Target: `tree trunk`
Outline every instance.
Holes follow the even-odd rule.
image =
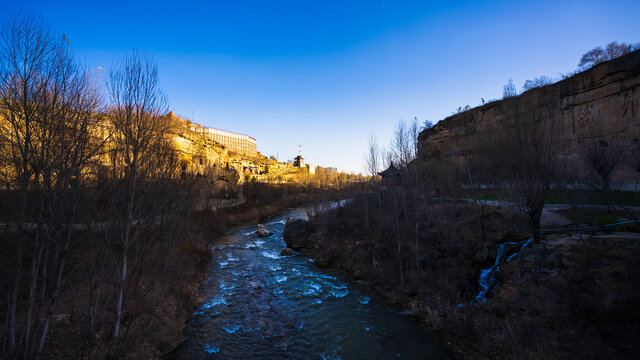
[[[29,358],[31,346],[30,345],[31,328],[33,307],[34,307],[37,290],[38,276],[39,269],[42,256],[44,250],[44,246],[39,246],[38,242],[38,235],[36,235],[35,246],[37,248],[39,247],[38,255],[33,257],[32,261],[31,282],[29,293],[29,297],[27,309],[27,317],[25,323],[25,335],[23,343],[25,350],[24,354],[25,358]],[[36,316],[35,320],[36,322],[39,320]]]
[[[133,154],[134,159],[131,163],[130,170],[130,179],[128,191],[128,196],[126,220],[124,224],[124,238],[122,242],[121,267],[120,277],[118,287],[118,294],[116,300],[116,314],[114,324],[112,337],[116,342],[119,335],[125,286],[125,283],[127,279],[127,269],[128,253],[130,242],[131,228],[133,221],[133,211],[135,196],[135,192],[137,172],[137,154]]]
[[[401,285],[404,286],[404,278],[402,261],[401,246],[401,242],[399,222],[399,213],[396,195],[394,191],[393,195],[394,205],[395,216],[396,234],[397,242],[398,260],[400,275]]]
[[[116,302],[116,313],[114,323],[114,327],[112,336],[115,342],[119,335],[121,317],[122,313],[122,308],[124,292],[124,285],[126,280],[127,264],[127,253],[126,249],[122,252],[121,265],[121,272],[118,287],[118,292]]]
[[[533,242],[534,244],[538,244],[540,242],[541,238],[540,222],[542,210],[541,208],[539,209],[534,209],[530,214],[532,232]]]
[[[45,317],[45,321],[37,350],[36,357],[39,357],[39,355],[42,351],[48,331],[53,313],[54,313],[57,303],[57,301],[62,290],[62,279],[66,262],[66,255],[69,248],[70,236],[70,229],[68,229],[68,234],[67,234],[65,243],[60,256],[61,260],[56,277],[56,281],[54,291],[53,291],[48,310]]]

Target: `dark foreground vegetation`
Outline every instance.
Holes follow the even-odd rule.
[[[604,135],[599,123],[591,124],[588,130],[593,136],[581,142],[570,161],[558,155],[567,150],[554,115],[558,108],[543,107],[531,111],[514,113],[473,144],[473,150],[447,155],[438,150],[418,154],[419,143],[428,144],[435,132],[427,123],[418,138],[402,121],[397,125],[388,149],[381,149],[372,135],[365,163],[370,175],[380,174],[382,178],[350,194],[351,202],[335,211],[316,214],[309,222],[297,221],[288,224],[284,234],[288,246],[312,257],[318,265],[352,277],[391,304],[418,317],[448,346],[465,358],[526,359],[625,359],[637,357],[640,313],[635,303],[640,295],[638,212],[638,196],[633,192],[612,191],[612,176],[616,169],[640,173],[637,161],[640,150],[638,143]],[[496,266],[492,275],[496,281],[489,284],[486,294],[481,293],[480,274]],[[455,147],[455,139],[447,143],[440,138],[442,148]],[[551,203],[570,205],[559,207],[550,211]],[[486,200],[501,200],[501,207]]]
[[[336,184],[322,183],[270,186],[254,183],[237,188],[238,175],[231,170],[208,167],[198,174],[191,174],[168,136],[172,125],[167,116],[167,101],[159,85],[157,67],[151,59],[135,52],[112,66],[106,85],[106,94],[101,94],[97,76],[77,63],[67,39],[48,30],[40,19],[27,16],[16,16],[0,32],[0,281],[1,353],[3,359],[60,358],[156,358],[171,351],[182,338],[184,326],[194,304],[200,274],[210,255],[208,244],[218,235],[235,225],[258,220],[282,209],[308,201],[326,187],[336,188]],[[239,193],[238,206],[214,210],[200,205],[215,197],[219,188],[230,189],[223,194]]]
[[[635,304],[640,294],[640,272],[637,259],[640,254],[639,233],[609,233],[598,232],[547,236],[543,241],[525,249],[510,262],[502,265],[496,276],[499,284],[486,302],[476,298],[479,292],[478,278],[481,271],[493,265],[499,243],[522,241],[531,236],[527,217],[508,209],[488,206],[480,213],[477,206],[468,202],[419,199],[410,190],[397,190],[352,193],[352,202],[334,211],[318,214],[308,223],[291,223],[284,235],[288,245],[314,258],[318,265],[351,277],[389,303],[421,319],[443,343],[465,358],[542,359],[570,358],[589,359],[603,358],[624,359],[636,357],[640,311]],[[505,256],[520,250],[506,245]],[[636,225],[618,230],[637,230]]]
[[[142,226],[137,223],[131,227],[137,237],[135,246],[127,251],[128,263],[127,283],[123,292],[118,339],[113,337],[114,322],[117,318],[117,297],[120,280],[118,259],[112,255],[119,248],[110,240],[109,216],[95,208],[102,197],[108,196],[109,190],[93,189],[79,206],[84,221],[73,225],[64,259],[68,266],[50,276],[44,268],[57,269],[57,257],[49,256],[42,260],[41,273],[35,276],[39,284],[23,281],[16,302],[16,327],[21,335],[17,343],[22,343],[29,324],[33,334],[46,335],[42,346],[34,356],[51,359],[68,358],[159,358],[170,353],[184,338],[184,328],[198,301],[196,294],[211,257],[211,246],[224,232],[242,224],[255,223],[286,209],[308,203],[327,201],[341,196],[298,185],[270,185],[259,183],[247,184],[241,187],[246,199],[241,205],[213,210],[189,212],[188,205],[209,185],[206,179],[188,181],[184,179],[168,183],[145,183],[148,196],[138,203],[152,213],[160,210],[156,203],[174,205],[164,210],[172,213]],[[37,226],[24,231],[23,263],[39,256],[33,240],[38,233]],[[16,254],[14,244],[16,232],[4,229],[1,239],[2,258],[10,260]],[[2,292],[8,294],[12,278],[4,271],[1,278]],[[4,219],[13,210],[3,205],[0,209]],[[47,292],[59,290],[57,299],[51,299]],[[6,330],[2,329],[2,341],[7,344]],[[7,318],[5,302],[0,314]],[[28,357],[19,353],[11,356],[18,358]],[[47,284],[59,278],[60,283]]]
[[[50,32],[39,19],[19,15],[0,31],[0,295],[2,358],[157,358],[170,352],[182,339],[184,326],[194,305],[200,275],[210,255],[209,246],[213,239],[235,225],[257,221],[286,208],[310,201],[326,201],[345,181],[292,185],[247,184],[241,189],[245,201],[238,206],[194,212],[218,188],[241,194],[226,169],[206,169],[198,177],[190,173],[169,139],[168,103],[159,85],[157,65],[149,58],[135,52],[111,67],[103,95],[96,75],[78,64],[66,38]],[[544,205],[563,176],[557,154],[556,125],[549,121],[554,109],[522,115],[504,126],[503,136],[478,145],[478,152],[461,163],[437,157],[416,165],[418,124],[400,124],[388,155],[404,172],[404,186],[353,188],[347,196],[352,202],[340,209],[319,214],[309,223],[298,223],[298,233],[290,229],[289,245],[312,255],[317,264],[349,274],[390,302],[422,318],[443,341],[468,356],[503,358],[628,358],[636,355],[639,311],[635,306],[640,280],[636,234],[578,233],[550,236],[540,226]],[[614,142],[588,143],[581,152],[598,182],[597,193],[608,197],[612,171],[624,159]],[[531,238],[534,242],[498,272],[500,284],[487,302],[477,300],[479,271],[493,265],[497,244]],[[509,198],[518,208],[495,208],[482,201],[461,202],[462,188],[474,199],[488,198],[476,184],[507,184]],[[368,165],[375,176],[380,155],[373,140]],[[606,215],[618,218],[609,208]],[[630,154],[638,154],[637,143]]]
[[[594,188],[581,190],[551,189],[545,192],[545,204],[589,205],[616,206],[633,207],[640,206],[640,192],[611,190],[605,191],[594,186]],[[504,190],[490,188],[483,191],[471,191],[467,189],[461,191],[460,196],[466,198],[471,198],[475,195],[476,199],[484,201],[511,201],[513,198],[509,192]]]

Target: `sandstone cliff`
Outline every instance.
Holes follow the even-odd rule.
[[[171,112],[166,115],[172,126],[171,127],[170,135],[177,150],[185,171],[197,174],[204,174],[207,168],[231,169],[237,173],[239,182],[244,181],[246,173],[259,178],[259,174],[292,168],[291,164],[278,162],[267,158],[259,153],[254,157],[245,155],[230,151],[223,145],[191,130],[188,123]]]
[[[593,141],[595,136],[603,139],[619,141],[629,148],[640,142],[640,50],[621,57],[598,65],[588,70],[556,83],[527,91],[519,96],[490,103],[449,117],[437,123],[433,128],[425,130],[419,134],[419,152],[418,157],[423,163],[429,158],[441,158],[457,161],[465,159],[480,146],[504,131],[505,127],[527,115],[531,115],[551,117],[556,124],[557,135],[556,139],[561,143],[561,160],[575,165],[578,173],[585,171],[579,149],[583,141]],[[640,176],[627,166],[623,164],[614,175],[617,181],[637,180]]]

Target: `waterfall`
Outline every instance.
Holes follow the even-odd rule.
[[[510,261],[522,251],[525,247],[531,243],[533,239],[531,238],[520,242],[506,242],[499,245],[497,249],[497,255],[493,265],[489,268],[481,270],[481,272],[478,281],[480,288],[479,294],[474,298],[478,302],[486,302],[487,298],[486,296],[490,291],[495,293],[495,289],[497,280],[495,279],[494,274],[500,270],[500,265]],[[505,245],[519,245],[522,244],[517,252],[510,254],[505,261],[501,262],[503,255]]]

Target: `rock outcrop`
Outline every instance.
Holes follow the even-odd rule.
[[[224,179],[226,181],[234,184],[245,180],[244,176],[248,175],[259,178],[277,172],[293,168],[292,164],[284,163],[270,159],[259,153],[255,156],[241,154],[231,151],[225,146],[211,139],[196,131],[192,131],[190,122],[181,118],[170,112],[165,116],[171,124],[169,134],[176,149],[184,171],[205,176],[212,171],[216,172],[215,177],[219,177],[221,173],[230,171],[236,174],[235,179]]]
[[[449,117],[439,122],[432,128],[422,131],[419,136],[419,158],[423,163],[429,159],[442,159],[461,161],[495,138],[510,124],[532,116],[537,118],[550,117],[555,122],[558,135],[556,139],[562,144],[561,158],[575,164],[581,164],[579,151],[582,141],[594,141],[595,131],[605,139],[615,138],[627,145],[640,143],[640,50],[618,58],[598,65],[590,69],[553,84],[529,90],[519,96],[489,103]],[[622,167],[614,176],[619,180],[633,180],[639,177],[629,168]]]
[[[309,221],[299,219],[287,222],[283,234],[283,238],[286,243],[288,247],[294,250],[298,250],[304,247],[307,242],[309,237],[313,232],[313,228],[309,222]]]

